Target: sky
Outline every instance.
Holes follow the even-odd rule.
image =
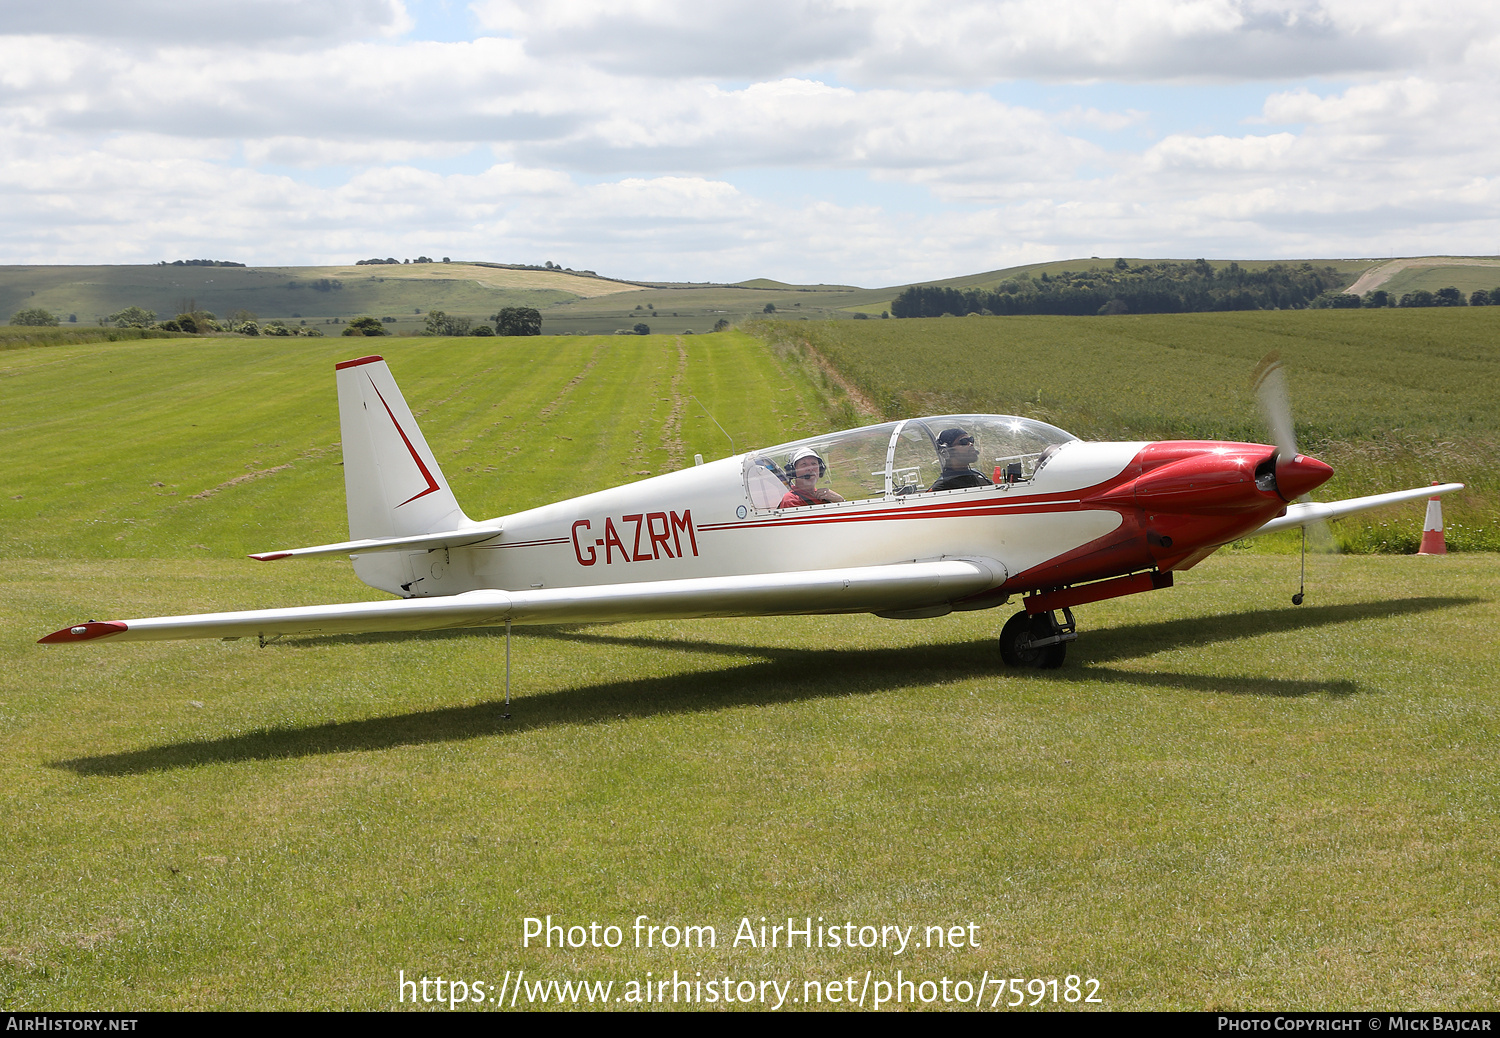
[[[629,279],[736,281],[755,277],[879,287],[1073,257],[1327,258],[1500,252],[1500,4],[1485,0],[586,0],[0,0],[0,264],[146,263],[203,257],[263,265],[317,265],[391,256],[556,264]]]

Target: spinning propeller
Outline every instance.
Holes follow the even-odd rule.
[[[1307,490],[1323,481],[1321,477],[1310,483],[1308,478],[1314,466],[1326,472],[1326,467],[1303,456],[1298,452],[1284,370],[1279,351],[1272,351],[1260,361],[1253,376],[1258,402],[1277,448],[1271,473],[1272,485],[1262,489],[1273,489],[1287,502],[1309,500]],[[1293,604],[1302,604],[1305,590],[1305,559],[1309,526],[1311,526],[1315,551],[1326,554],[1337,553],[1337,545],[1325,521],[1318,520],[1302,527],[1302,578],[1298,593],[1292,598]]]

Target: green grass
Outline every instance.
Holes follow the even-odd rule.
[[[1091,607],[1067,666],[1053,674],[1001,672],[992,641],[1001,613],[904,624],[867,617],[633,625],[517,634],[512,719],[502,720],[500,642],[484,634],[299,640],[261,650],[252,643],[154,644],[45,651],[29,642],[36,631],[105,603],[121,612],[347,598],[352,577],[336,562],[275,569],[236,562],[34,562],[7,570],[0,768],[5,790],[0,999],[6,1009],[393,1007],[396,972],[500,981],[507,968],[542,978],[626,979],[652,972],[792,980],[875,977],[1096,976],[1107,1008],[1487,1009],[1496,999],[1499,868],[1493,590],[1500,568],[1494,556],[1336,559],[1301,610],[1285,604],[1295,575],[1286,560],[1235,554],[1207,562],[1171,591]],[[738,919],[792,916],[877,924],[978,926],[980,949],[887,952],[728,947]],[[714,924],[722,945],[705,951],[522,949],[522,919],[549,914],[565,922]]]
[[[1076,318],[1052,317],[953,318],[825,323],[766,322],[761,333],[789,355],[811,346],[834,365],[888,417],[948,412],[1012,413],[1042,418],[1088,439],[1200,438],[1265,442],[1269,436],[1257,411],[1251,377],[1258,360],[1274,348],[1286,362],[1300,448],[1334,465],[1336,476],[1313,496],[1330,500],[1422,485],[1435,480],[1464,482],[1469,489],[1444,499],[1450,548],[1500,550],[1500,326],[1500,308],[1443,310],[1300,311]],[[1407,506],[1340,523],[1337,534],[1349,550],[1407,549],[1420,539],[1422,508]]]
[[[539,979],[710,976],[802,982],[848,978],[1098,977],[1105,1008],[1491,1008],[1497,997],[1500,788],[1494,644],[1500,557],[1310,559],[1308,605],[1292,608],[1293,560],[1230,550],[1187,573],[1176,588],[1080,609],[1082,634],[1060,672],[1005,672],[993,640],[1009,609],[909,623],[854,616],[517,630],[511,719],[503,718],[504,653],[494,632],[294,639],[261,650],[251,641],[37,647],[34,638],[73,619],[374,598],[339,560],[254,564],[237,553],[344,535],[331,364],[349,344],[164,340],[0,354],[7,389],[5,555],[0,633],[0,1009],[396,1008],[396,972],[499,983],[509,968]],[[827,426],[811,382],[744,335],[539,340],[518,351],[462,339],[381,343],[462,503],[481,516],[727,451],[716,428],[676,404],[697,395],[746,447]],[[765,950],[729,946],[738,920],[792,916],[861,924],[976,925],[979,949]],[[523,950],[522,919],[548,914],[564,922],[714,924],[717,949]],[[290,462],[291,466],[195,500],[197,488]]]
[[[7,390],[0,506],[0,555],[7,557],[225,558],[291,544],[328,543],[347,534],[333,363],[367,351],[385,355],[465,510],[473,517],[497,516],[689,465],[698,452],[710,459],[731,453],[729,441],[708,415],[723,423],[740,451],[827,429],[826,411],[808,383],[790,378],[759,343],[736,332],[707,336],[333,339],[184,339],[0,353]]]

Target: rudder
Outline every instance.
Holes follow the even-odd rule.
[[[369,356],[336,364],[350,540],[404,536],[454,529],[471,522],[459,506],[387,365],[380,356]]]

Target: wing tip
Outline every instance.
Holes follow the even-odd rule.
[[[38,639],[38,644],[63,644],[91,640],[108,636],[122,632],[128,629],[127,623],[122,621],[89,621],[85,623],[67,627]]]
[[[289,551],[279,551],[275,552],[258,553],[248,555],[248,558],[259,561],[267,562],[290,557],[293,553]]]

